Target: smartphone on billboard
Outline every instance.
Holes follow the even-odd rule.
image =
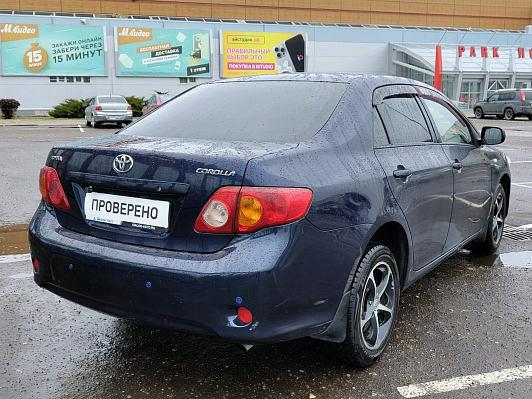
[[[280,73],[287,72],[292,73],[305,71],[305,41],[302,34],[299,34],[273,47],[274,52],[277,60],[277,69]]]

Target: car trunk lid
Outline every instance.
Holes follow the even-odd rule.
[[[200,140],[139,137],[114,134],[52,148],[46,165],[56,168],[71,207],[70,211],[54,210],[59,222],[62,226],[78,232],[114,241],[174,250],[198,252],[214,252],[224,247],[233,237],[229,234],[201,234],[194,231],[194,223],[205,203],[219,187],[241,185],[248,160],[255,157],[293,147],[298,144],[227,142]],[[157,213],[161,212],[162,218],[150,218],[153,207],[157,208]],[[135,212],[145,217],[135,218]],[[121,162],[125,164],[123,171]]]

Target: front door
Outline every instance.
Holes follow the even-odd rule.
[[[424,102],[434,122],[435,127],[441,137],[442,147],[453,169],[454,187],[452,215],[450,228],[444,251],[450,250],[476,234],[483,228],[486,222],[491,204],[491,174],[488,157],[482,146],[478,146],[477,140],[468,123],[446,102],[438,99],[424,98]]]

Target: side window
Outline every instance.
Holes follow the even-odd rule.
[[[374,147],[380,147],[389,145],[389,141],[385,130],[380,117],[378,113],[376,108],[373,108],[373,127]]]
[[[471,144],[472,140],[471,135],[466,123],[454,114],[449,108],[438,102],[428,99],[423,99],[434,121],[443,143],[458,143]]]
[[[516,96],[516,92],[515,91],[513,92],[508,93],[509,98],[507,99],[511,100],[514,100]]]
[[[427,124],[419,106],[414,97],[393,97],[384,99],[377,107],[391,144],[409,144],[427,142],[433,142]]]
[[[154,104],[155,102],[155,96],[151,96],[149,100],[148,99],[148,104]]]
[[[506,101],[510,100],[510,96],[509,93],[501,93],[499,97],[499,101]]]
[[[499,95],[497,94],[495,94],[493,95],[488,98],[488,102],[493,102],[498,101],[499,97]]]

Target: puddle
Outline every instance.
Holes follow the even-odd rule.
[[[524,251],[522,252],[516,252],[503,254],[499,255],[500,260],[503,265],[507,267],[531,268],[532,268],[532,251]]]
[[[29,253],[28,232],[28,225],[14,225],[10,226],[0,226],[0,256],[11,255],[25,254]]]

